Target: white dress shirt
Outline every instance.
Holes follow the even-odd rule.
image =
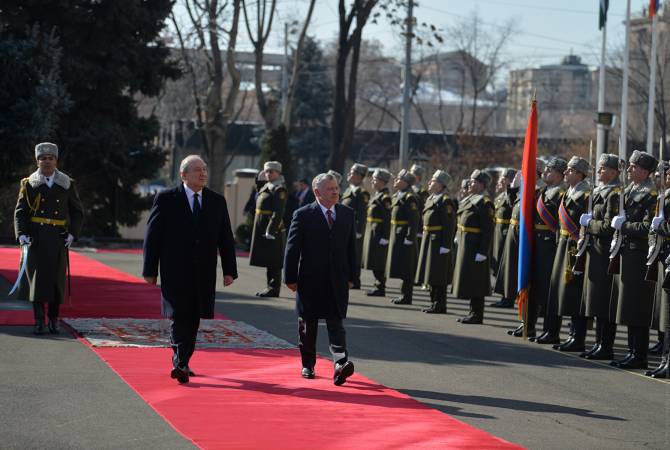
[[[334,221],[336,220],[335,205],[333,205],[329,208],[327,208],[320,203],[317,198],[317,203],[318,203],[326,220],[327,224],[328,222],[328,218],[327,211],[330,210],[332,219]]]
[[[193,211],[194,194],[198,193],[199,199],[199,203],[202,211],[202,188],[199,192],[195,192],[192,190],[184,183],[183,185],[191,211]]]

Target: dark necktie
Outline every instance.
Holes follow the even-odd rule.
[[[199,200],[199,194],[195,192],[194,196],[193,211],[193,216],[196,221],[198,220],[201,212],[201,206]]]
[[[327,215],[327,219],[329,227],[331,229],[334,223],[334,220],[332,215],[332,211],[329,209],[326,211]]]

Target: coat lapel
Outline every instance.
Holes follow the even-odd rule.
[[[183,212],[183,217],[187,218],[186,222],[191,225],[193,225],[193,214],[189,205],[186,193],[183,184],[179,184],[177,195],[179,207]]]

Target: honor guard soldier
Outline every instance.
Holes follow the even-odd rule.
[[[362,264],[365,269],[372,270],[375,280],[375,289],[367,293],[368,296],[385,296],[386,278],[385,274],[391,223],[391,196],[387,186],[392,177],[391,173],[384,169],[376,169],[372,176],[372,186],[375,192],[369,203],[367,214],[367,223],[363,245],[363,251]]]
[[[410,172],[415,176],[416,180],[412,188],[418,200],[418,208],[419,212],[423,211],[424,204],[429,195],[428,190],[423,186],[422,181],[425,173],[425,169],[422,165],[414,164],[410,168]],[[425,266],[424,261],[423,262],[420,255],[417,264],[417,273],[419,274],[418,279],[423,280],[424,276],[422,271]],[[417,255],[419,255],[419,249],[418,247],[422,238],[422,217],[420,213],[419,230],[417,237]],[[415,282],[415,286],[422,286],[421,282]]]
[[[552,285],[552,273],[560,232],[560,223],[559,212],[561,201],[567,189],[564,180],[568,164],[563,158],[553,157],[547,163],[542,175],[544,186],[538,191],[534,216],[534,225],[535,241],[533,267],[528,305],[528,330],[529,340],[542,344],[553,345],[560,343],[560,319],[557,315],[557,307],[550,310],[548,303],[552,290],[556,288],[556,284]],[[544,315],[543,333],[534,337],[536,324],[538,315]],[[515,335],[519,336],[522,330],[517,329]]]
[[[558,214],[560,226],[560,233],[552,270],[548,308],[552,311],[557,311],[558,318],[554,324],[554,328],[550,328],[550,335],[559,335],[562,316],[571,316],[570,334],[569,338],[559,344],[554,344],[554,348],[561,351],[576,352],[583,352],[585,348],[585,340],[587,324],[585,319],[581,314],[581,302],[583,290],[583,273],[576,273],[572,270],[576,263],[577,246],[580,236],[579,220],[582,214],[587,211],[591,187],[587,179],[591,169],[589,163],[583,158],[573,156],[568,163],[568,167],[565,172],[565,180],[569,186],[560,203]]]
[[[611,225],[623,239],[619,254],[619,275],[616,281],[618,290],[613,289],[613,298],[616,290],[616,323],[628,327],[628,353],[623,359],[611,361],[611,365],[625,369],[646,369],[652,308],[654,286],[645,280],[648,245],[648,235],[651,223],[655,213],[658,193],[654,184],[649,176],[657,166],[657,160],[648,153],[635,150],[629,160],[628,174],[631,182],[624,191],[624,211],[609,210],[606,219],[611,218]]]
[[[424,309],[425,313],[446,314],[447,284],[452,270],[451,257],[450,253],[452,249],[456,223],[456,213],[453,203],[448,194],[447,189],[450,178],[446,172],[437,169],[429,184],[429,196],[426,201],[423,210],[423,229],[419,259],[421,266],[418,271],[415,282],[419,284],[428,284],[430,293],[431,303],[430,308]],[[423,272],[424,278],[419,277]]]
[[[502,261],[505,256],[504,251],[512,214],[518,194],[519,188],[510,186],[517,172],[515,169],[503,169],[500,174],[496,187],[498,195],[494,201],[495,213],[495,224],[491,264],[493,273],[496,277],[496,283],[494,291],[502,294],[501,300],[493,303],[489,306],[498,307],[512,307],[514,303],[514,297],[509,297],[505,295],[503,285],[503,277],[497,278],[499,273],[504,272]]]
[[[412,189],[416,177],[408,171],[403,168],[396,177],[394,185],[396,191],[392,199],[390,240],[386,265],[386,278],[397,278],[402,279],[401,296],[391,301],[396,304],[412,304],[413,285],[417,264],[417,248],[416,239],[418,231],[419,220],[418,200]]]
[[[363,180],[367,174],[368,170],[367,166],[357,163],[355,163],[351,168],[347,178],[349,185],[345,191],[341,198],[341,203],[353,209],[354,213],[356,242],[356,265],[354,269],[354,281],[352,289],[360,289],[360,277],[363,241],[366,225],[367,213],[367,209],[370,198],[370,194],[362,185]]]
[[[670,376],[669,359],[670,347],[668,342],[670,329],[670,292],[669,294],[670,284],[664,280],[670,281],[670,275],[665,272],[670,266],[670,226],[668,219],[670,216],[670,187],[665,192],[664,206],[662,218],[658,212],[656,217],[652,220],[651,227],[658,235],[664,239],[665,254],[660,261],[664,262],[665,270],[659,269],[657,285],[661,287],[661,294],[656,296],[655,301],[655,313],[657,310],[658,322],[658,331],[664,333],[660,364],[655,368],[646,372],[645,375],[655,378],[665,379]],[[670,186],[670,170],[665,170],[666,186]],[[664,168],[668,168],[668,163],[664,161]]]
[[[285,227],[283,221],[284,210],[287,198],[286,188],[281,181],[282,164],[276,161],[269,161],[264,164],[264,173],[268,180],[258,193],[256,201],[256,207],[252,237],[250,256],[250,265],[255,266],[266,267],[267,288],[255,294],[260,297],[279,297],[285,242]]]
[[[616,324],[611,321],[613,314],[610,310],[610,301],[612,282],[612,274],[608,273],[610,245],[614,231],[609,221],[604,219],[607,209],[617,210],[621,191],[619,157],[609,154],[602,154],[598,162],[598,176],[599,186],[594,188],[592,196],[592,212],[583,214],[580,218],[580,225],[586,227],[589,238],[586,256],[584,279],[583,306],[583,315],[587,318],[596,318],[595,343],[591,348],[579,355],[588,359],[599,360],[611,360],[613,356],[613,346],[616,333]]]
[[[661,214],[658,208],[657,215],[652,222],[651,230],[649,236],[649,244],[650,252],[655,250],[657,246],[659,250],[652,268],[651,260],[646,261],[649,268],[646,279],[656,283],[655,287],[653,317],[652,321],[651,328],[657,331],[658,340],[654,345],[649,348],[648,354],[661,355],[664,344],[664,329],[659,325],[661,316],[663,274],[664,268],[663,263],[668,255],[668,247],[670,247],[670,240],[666,241],[659,228],[661,223],[665,220],[666,214]],[[654,175],[655,184],[659,193],[663,192],[668,185],[664,183],[665,173],[669,166],[667,161],[660,161]],[[658,200],[660,209],[661,196],[664,203],[668,202],[668,195],[659,195]]]
[[[494,206],[490,199],[485,195],[485,191],[491,180],[490,176],[485,172],[476,169],[471,175],[469,186],[469,194],[460,204],[457,214],[458,218],[457,231],[458,250],[453,277],[453,293],[456,298],[470,299],[470,312],[468,316],[458,320],[464,324],[479,324],[483,323],[484,305],[484,298],[491,293],[490,272],[488,255],[490,254],[494,225]]]
[[[44,304],[48,303],[48,331],[53,334],[59,334],[58,318],[59,308],[65,298],[66,269],[69,264],[68,249],[72,243],[79,236],[83,221],[83,209],[73,180],[67,175],[57,169],[59,153],[58,147],[52,143],[39,143],[35,148],[35,155],[38,169],[28,177],[21,180],[18,199],[14,214],[14,225],[16,237],[23,250],[22,264],[25,257],[25,275],[19,281],[19,298],[32,301],[35,321],[34,333],[40,335],[45,332],[45,317]]]
[[[334,170],[330,169],[327,173],[335,177],[338,186],[341,185],[342,179],[343,179],[342,175],[338,172]]]

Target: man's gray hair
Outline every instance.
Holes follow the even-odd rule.
[[[330,180],[337,182],[337,180],[335,176],[329,173],[320,173],[313,179],[312,184],[312,190],[315,190],[320,189],[324,182]]]
[[[191,163],[197,160],[201,161],[206,165],[205,161],[203,160],[201,156],[193,154],[187,156],[181,161],[179,171],[180,169],[180,173],[184,173],[187,172]]]

